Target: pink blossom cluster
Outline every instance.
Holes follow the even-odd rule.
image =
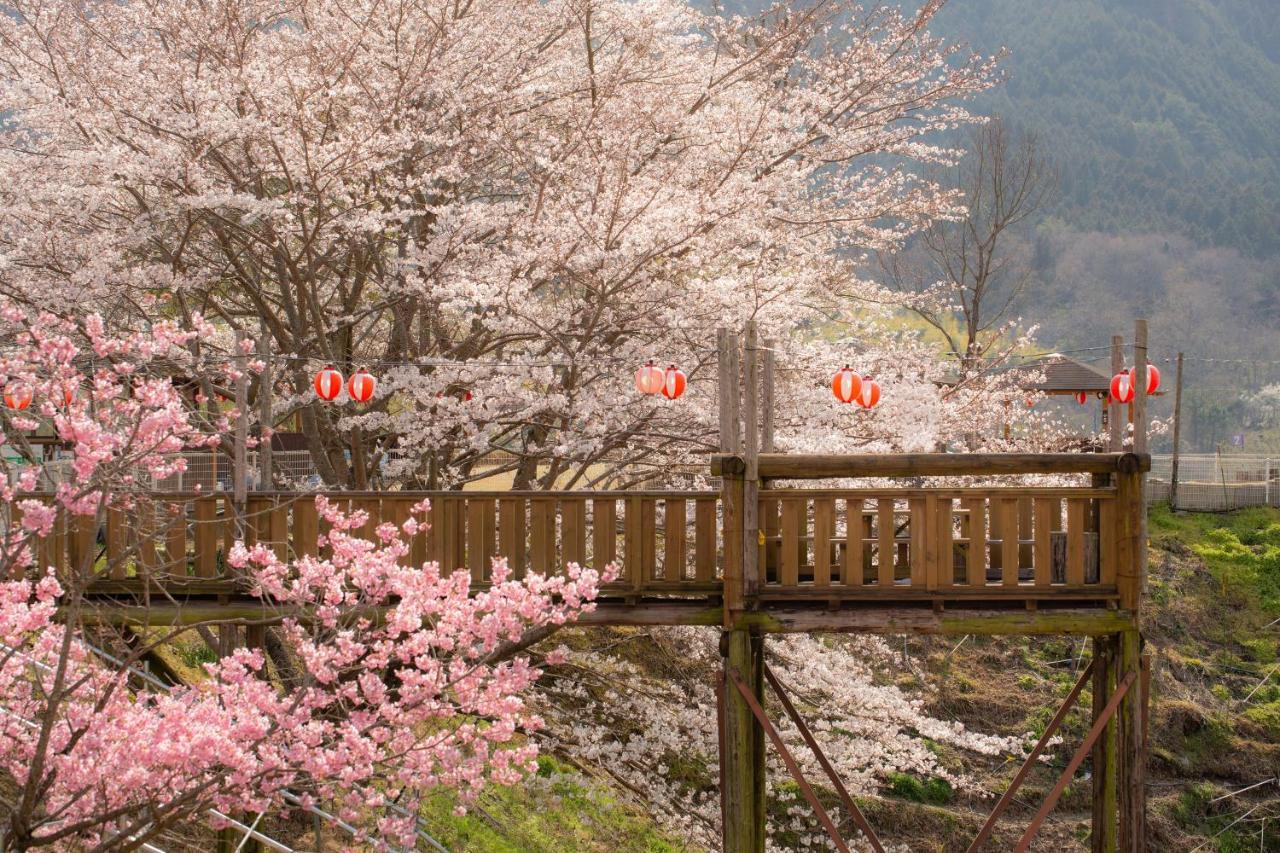
[[[468,571],[442,572],[438,565],[409,566],[407,538],[419,528],[419,519],[379,527],[377,543],[351,534],[365,523],[364,513],[345,514],[320,498],[321,513],[332,528],[320,541],[332,556],[284,563],[269,548],[236,546],[230,563],[247,574],[264,603],[264,620],[277,608],[286,642],[304,668],[302,684],[283,691],[269,678],[262,652],[243,648],[205,667],[206,680],[161,694],[133,692],[126,670],[105,665],[54,619],[63,589],[53,577],[0,585],[0,767],[21,787],[40,773],[38,826],[30,831],[46,843],[63,838],[98,844],[115,835],[146,835],[150,828],[210,808],[258,812],[280,807],[287,789],[308,805],[321,803],[364,831],[366,840],[412,847],[417,800],[440,785],[454,790],[464,807],[488,784],[513,784],[536,768],[537,743],[527,737],[544,725],[522,696],[541,674],[525,656],[504,653],[504,644],[517,644],[531,628],[561,625],[593,607],[599,584],[613,576],[570,564],[562,575],[511,579],[504,560],[495,560],[490,588],[472,593]]]

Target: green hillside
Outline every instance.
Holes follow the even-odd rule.
[[[939,34],[960,38],[985,52],[1008,47],[1008,83],[986,98],[983,107],[1044,136],[1060,166],[1064,187],[1055,212],[1076,229],[1104,231],[1167,231],[1187,235],[1202,243],[1234,247],[1251,254],[1270,255],[1280,249],[1280,162],[1274,142],[1280,137],[1280,19],[1271,0],[951,0],[932,27]]]

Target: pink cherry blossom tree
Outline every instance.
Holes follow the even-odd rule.
[[[682,1],[571,0],[459,3],[448,0],[160,0],[144,3],[14,0],[0,23],[0,99],[12,113],[8,144],[0,146],[0,288],[19,299],[61,307],[91,298],[121,323],[156,316],[262,317],[279,362],[276,411],[299,413],[319,472],[332,485],[365,486],[376,471],[395,481],[447,487],[492,473],[479,463],[494,448],[510,452],[508,468],[521,488],[624,480],[638,466],[654,474],[694,460],[714,444],[714,329],[754,318],[779,349],[782,445],[811,445],[815,417],[827,439],[848,447],[926,449],[975,430],[1000,441],[1001,408],[989,405],[985,380],[943,395],[935,350],[894,329],[896,299],[862,274],[869,252],[895,247],[932,220],[960,215],[956,193],[915,173],[955,158],[932,134],[972,121],[962,102],[993,82],[994,62],[931,37],[926,29],[942,1],[928,0],[913,14],[848,2],[782,3],[760,17],[703,15]],[[349,371],[369,363],[383,380],[367,407],[318,405],[308,383],[326,361]],[[885,405],[874,417],[816,394],[845,361],[886,379]],[[678,405],[637,395],[629,377],[650,357],[679,363],[690,375],[690,392]],[[207,355],[232,351],[226,329],[198,344]]]
[[[488,589],[473,591],[468,572],[410,565],[408,539],[419,530],[421,510],[401,526],[382,524],[373,542],[355,535],[368,519],[317,501],[330,530],[319,541],[327,556],[284,563],[269,548],[236,546],[228,561],[263,602],[261,618],[178,626],[142,637],[125,659],[105,658],[92,643],[99,623],[85,587],[110,570],[91,547],[80,563],[65,568],[47,558],[49,538],[60,525],[99,526],[107,509],[145,510],[147,477],[165,477],[183,464],[179,449],[216,440],[195,429],[168,373],[190,356],[186,345],[196,333],[158,322],[145,333],[111,337],[96,314],[78,324],[46,314],[31,318],[11,305],[0,310],[3,339],[15,342],[0,358],[0,384],[16,402],[31,397],[29,409],[1,413],[5,439],[23,452],[6,460],[0,507],[6,522],[0,547],[0,742],[1,836],[5,849],[133,847],[207,810],[262,812],[292,803],[323,803],[379,845],[413,846],[417,800],[440,785],[454,789],[465,805],[488,783],[511,784],[533,769],[537,746],[527,737],[543,725],[521,697],[540,674],[518,650],[592,606],[601,576],[571,565],[563,575],[512,580],[503,561],[496,561]],[[203,679],[162,692],[146,692],[131,677],[131,667],[145,651],[201,628],[234,629],[241,625],[276,624],[302,674],[287,686],[271,673],[261,650],[240,648],[204,668]],[[72,458],[52,490],[36,493],[41,468],[22,464],[32,434],[42,426],[70,449]]]

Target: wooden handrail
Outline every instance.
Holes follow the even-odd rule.
[[[867,477],[976,476],[1034,474],[1103,474],[1117,472],[1134,473],[1150,470],[1150,456],[1146,454],[1116,453],[1081,454],[1075,453],[1019,454],[995,453],[967,454],[870,454],[836,455],[766,453],[759,456],[758,471],[761,478],[788,479],[814,479]],[[712,475],[738,474],[745,470],[745,463],[740,456],[722,454],[711,457]]]
[[[690,500],[718,498],[720,493],[715,490],[489,490],[482,491],[460,490],[407,490],[403,491],[383,490],[341,490],[251,491],[247,494],[250,499],[295,499],[322,496],[333,500],[386,498],[401,499],[417,498],[448,499],[627,499],[631,498],[686,499]],[[169,500],[194,500],[202,498],[233,498],[230,491],[171,491],[155,490],[145,494]],[[53,499],[56,493],[47,491],[18,493],[17,498]]]

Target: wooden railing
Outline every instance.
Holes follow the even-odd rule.
[[[764,487],[755,492],[757,528],[737,509],[747,494],[736,457],[716,457],[713,470],[723,475],[722,491],[526,492],[342,492],[325,495],[345,510],[365,510],[370,518],[361,532],[370,537],[380,522],[404,523],[414,505],[430,497],[429,524],[410,541],[412,563],[436,561],[447,570],[466,568],[477,585],[491,581],[491,559],[506,557],[514,575],[561,572],[568,562],[601,569],[613,562],[621,569],[610,591],[622,595],[734,596],[734,581],[756,571],[754,582],[741,583],[744,602],[790,599],[846,600],[1057,599],[1115,600],[1134,608],[1140,585],[1136,542],[1142,508],[1137,456],[999,456],[995,469],[1008,474],[1055,472],[1092,475],[1077,486],[874,488],[845,489]],[[126,590],[146,580],[216,590],[228,586],[227,553],[237,538],[273,546],[283,559],[315,555],[325,526],[317,511],[315,494],[251,494],[239,520],[227,495],[157,495],[131,510],[109,510],[103,525],[80,518],[69,528],[64,520],[37,547],[41,562],[93,571],[107,586]],[[988,473],[975,457],[944,456],[799,458],[761,455],[761,477],[788,476],[808,470],[830,477],[970,475]]]
[[[403,523],[423,498],[431,500],[426,527],[409,540],[413,563],[435,561],[447,569],[466,568],[480,585],[491,580],[491,559],[505,556],[515,578],[528,572],[555,573],[571,562],[600,569],[615,563],[620,572],[612,587],[665,593],[706,592],[717,587],[719,550],[716,492],[332,492],[324,496],[344,511],[365,510],[369,519],[358,532],[370,539],[381,522]],[[129,510],[109,510],[101,529],[90,519],[76,519],[73,532],[62,519],[51,536],[36,545],[42,562],[93,570],[111,582],[191,582],[227,580],[226,555],[239,536],[248,544],[266,543],[284,559],[318,555],[317,540],[328,527],[317,511],[316,494],[253,494],[249,497],[239,525],[230,499],[223,495],[157,495]]]
[[[893,597],[1009,594],[1026,598],[1076,592],[1100,599],[1116,595],[1117,539],[1116,488],[1002,488],[833,490],[796,489],[760,491],[762,594],[766,597],[811,593],[825,598],[834,592],[859,596]]]

